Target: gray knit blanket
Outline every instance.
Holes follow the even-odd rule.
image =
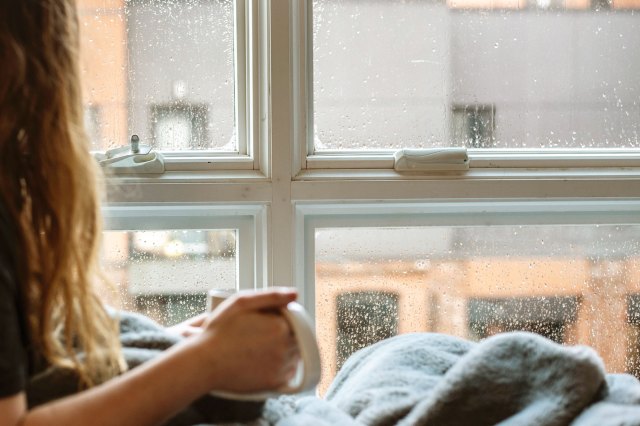
[[[546,426],[571,425],[575,426],[640,425],[640,382],[632,376],[624,374],[605,374],[603,363],[594,350],[584,346],[564,347],[535,334],[516,332],[497,335],[476,343],[445,335],[428,333],[401,335],[378,343],[353,354],[338,374],[323,400],[311,397],[285,402],[283,398],[268,402],[265,411],[276,426],[313,425],[377,426],[398,425],[453,426],[457,425]]]
[[[214,425],[281,426],[318,426],[455,425],[548,426],[564,425],[581,426],[640,426],[640,382],[632,376],[624,374],[606,374],[603,363],[595,351],[585,346],[562,346],[535,334],[517,332],[501,334],[475,343],[447,335],[428,333],[407,334],[388,339],[361,350],[350,357],[337,375],[324,398],[312,396],[286,396],[269,400],[264,404],[232,401],[204,397],[169,422],[171,426],[202,424]],[[122,313],[121,338],[126,359],[133,368],[180,340],[151,321],[139,315]],[[37,403],[60,396],[52,392],[52,377],[41,377],[37,387],[41,399],[30,398],[30,403]]]

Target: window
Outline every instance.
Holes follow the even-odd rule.
[[[110,205],[104,211],[108,230],[104,232],[103,239],[102,261],[105,271],[116,289],[104,288],[107,303],[124,308],[143,312],[163,324],[171,325],[202,312],[206,305],[206,292],[210,289],[232,290],[254,288],[259,273],[255,256],[263,243],[256,230],[264,215],[265,211],[250,207],[239,209],[219,206],[187,205]],[[243,248],[241,257],[238,253],[239,246]]]
[[[182,103],[178,103],[174,105],[155,105],[151,107],[151,116],[153,132],[153,143],[159,150],[177,151],[181,151],[193,149],[207,145],[208,121],[208,109],[206,105],[187,105]],[[235,144],[235,141],[230,141],[231,145]]]
[[[312,153],[330,150],[424,148],[466,144],[458,133],[462,124],[458,105],[487,105],[495,114],[496,127],[489,126],[494,142],[471,148],[638,148],[638,103],[637,62],[627,60],[628,50],[638,38],[638,20],[632,13],[606,11],[599,3],[577,15],[552,2],[457,2],[391,1],[315,0],[313,4],[313,115],[315,143]],[[454,105],[453,115],[444,106],[448,103]]]
[[[235,22],[233,1],[203,0],[175,1],[177,0],[156,2],[132,1],[124,8],[127,22],[128,35],[126,45],[129,55],[129,68],[128,72],[131,124],[130,132],[139,134],[142,140],[152,138],[144,124],[152,121],[155,129],[158,110],[150,110],[151,117],[147,118],[149,103],[164,104],[171,102],[199,105],[198,111],[211,114],[211,118],[203,117],[202,127],[196,134],[202,137],[183,147],[176,142],[168,146],[177,149],[217,150],[227,146],[234,133],[235,121],[234,34]],[[237,141],[232,141],[228,151],[237,151]],[[174,113],[183,112],[188,108],[178,108]]]
[[[627,317],[630,324],[629,342],[627,350],[627,361],[626,370],[638,377],[640,377],[640,300],[640,294],[634,293],[629,296],[627,300]]]
[[[236,111],[246,106],[236,98],[243,93],[244,87],[236,86],[236,69],[244,65],[235,59],[243,56],[244,46],[237,45],[236,33],[242,30],[242,20],[235,19],[244,9],[235,7],[233,0],[169,0],[157,2],[112,0],[100,3],[83,0],[79,2],[82,37],[83,67],[85,101],[87,105],[100,104],[104,110],[104,121],[99,123],[101,139],[95,146],[99,149],[113,148],[125,144],[131,134],[138,134],[142,142],[162,150],[187,150],[237,152],[246,152],[246,148],[240,147],[247,142],[237,140],[239,120],[244,120],[244,113]],[[177,140],[187,138],[189,130],[181,120],[186,111],[197,113],[189,118],[199,121],[189,144]],[[159,139],[172,132],[166,128],[159,130],[158,126],[172,128],[176,140],[166,145],[157,145]],[[168,125],[165,121],[167,104],[176,104],[174,122]]]
[[[311,0],[268,2],[250,0],[87,1],[81,1],[84,91],[88,108],[99,106],[92,139],[98,139],[97,150],[125,145],[132,132],[166,156],[163,175],[120,175],[108,181],[107,230],[104,261],[121,287],[120,306],[143,310],[168,324],[202,308],[201,296],[208,287],[261,288],[273,285],[295,285],[306,308],[315,316],[325,367],[323,387],[347,355],[362,345],[396,333],[431,330],[477,339],[499,330],[527,329],[566,343],[588,343],[600,351],[610,371],[638,371],[638,322],[630,301],[639,294],[638,231],[640,224],[640,64],[633,53],[640,40],[637,0],[614,1],[605,5],[583,0],[540,2],[525,1]],[[396,150],[411,148],[427,155],[452,146],[468,154],[468,171],[432,166],[406,173],[394,170]],[[206,274],[194,278],[179,268],[197,263]],[[226,243],[214,249],[209,235],[224,235]],[[375,328],[370,340],[358,340],[367,327]],[[108,262],[119,254],[119,267]],[[504,311],[517,317],[506,322]]]
[[[537,297],[506,297],[498,299],[474,298],[468,301],[469,334],[478,340],[501,332],[512,331],[526,331],[542,335],[558,343],[564,343],[569,340],[568,329],[575,326],[577,308],[579,304],[578,297],[544,296]]]
[[[610,370],[636,372],[638,347],[627,342],[637,342],[637,293],[640,259],[640,225],[606,224],[595,222],[603,220],[627,222],[631,218],[620,211],[615,215],[599,212],[590,215],[588,206],[560,213],[561,206],[480,204],[452,203],[448,205],[433,205],[417,216],[395,213],[396,227],[384,216],[351,218],[332,215],[309,216],[307,233],[314,234],[312,258],[306,262],[314,268],[317,332],[322,345],[329,347],[336,341],[336,354],[323,352],[324,377],[332,377],[348,355],[359,348],[398,333],[417,332],[441,332],[477,341],[499,332],[520,330],[537,333],[560,343],[592,345],[600,353]],[[430,225],[407,226],[411,222]]]
[[[466,105],[462,106],[454,106],[452,113],[452,140],[458,145],[474,148],[489,148],[493,146],[495,125],[494,119],[495,115],[495,110],[493,106],[477,105]]]
[[[101,111],[99,106],[95,105],[87,105],[84,109],[84,124],[89,140],[89,144],[92,149],[98,149],[101,139]]]
[[[336,324],[337,332],[336,341],[337,345],[336,352],[336,369],[339,370],[349,356],[358,350],[397,334],[397,313],[398,299],[397,294],[389,292],[380,292],[366,291],[364,292],[355,292],[339,293],[336,298]]]

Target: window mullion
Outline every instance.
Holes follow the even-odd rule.
[[[269,256],[271,269],[270,278],[270,285],[293,286],[293,259],[294,247],[293,228],[295,224],[291,199],[293,137],[291,117],[293,108],[291,92],[290,33],[289,2],[262,2],[268,15],[268,66],[270,126],[269,131],[261,136],[268,137],[271,149],[269,170],[272,184],[272,194],[269,229]],[[260,93],[265,97],[265,90]]]

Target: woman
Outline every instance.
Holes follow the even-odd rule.
[[[294,291],[274,290],[258,294],[244,294],[230,299],[201,324],[200,331],[154,360],[126,373],[119,349],[116,323],[106,313],[93,289],[99,275],[97,261],[100,233],[98,180],[95,163],[89,153],[82,124],[82,111],[78,72],[78,24],[74,0],[25,0],[0,2],[0,206],[0,425],[60,425],[81,424],[148,425],[161,423],[196,399],[212,390],[250,392],[274,388],[290,379],[297,361],[295,344],[284,318],[267,312],[282,308],[296,297]],[[34,408],[27,407],[25,391],[29,378],[49,366],[75,369],[83,390],[72,396]]]

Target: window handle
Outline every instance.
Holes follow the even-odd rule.
[[[95,156],[101,166],[107,169],[114,174],[161,174],[165,172],[164,162],[164,158],[161,153],[153,152],[151,146],[140,144],[138,135],[132,135],[129,146],[124,146],[108,150],[104,153],[98,153]]]

